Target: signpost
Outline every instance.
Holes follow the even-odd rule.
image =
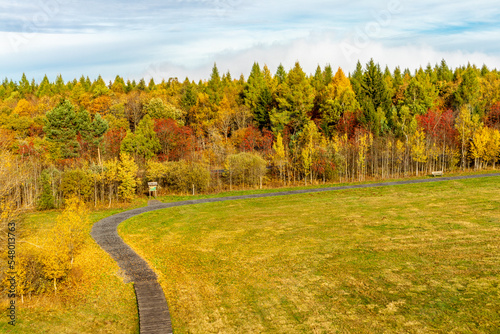
[[[154,196],[156,199],[157,191],[157,186],[158,186],[157,182],[148,182],[149,190],[149,197],[151,198],[152,193],[154,192]]]

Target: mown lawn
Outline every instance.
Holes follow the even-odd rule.
[[[137,216],[120,225],[119,232],[157,270],[170,307],[174,330],[178,333],[487,333],[497,332],[500,324],[500,177],[387,187],[204,204],[166,209]]]
[[[132,283],[125,284],[120,274],[118,265],[96,244],[88,232],[83,250],[75,259],[72,272],[69,279],[59,284],[59,291],[56,296],[51,289],[43,295],[34,296],[30,299],[26,296],[22,304],[20,298],[17,299],[17,322],[15,326],[7,325],[7,316],[3,310],[0,324],[0,333],[56,333],[60,334],[101,333],[139,333],[138,316],[134,290]],[[19,226],[16,253],[21,254],[26,246],[40,244],[55,223],[58,211],[49,211],[28,214],[24,223]],[[89,233],[91,225],[98,220],[123,210],[103,210],[90,213],[91,222],[86,228]],[[7,309],[6,299],[1,303],[2,309]]]

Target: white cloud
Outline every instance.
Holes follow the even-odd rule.
[[[155,68],[153,76],[189,77],[196,80],[208,77],[215,61],[222,73],[229,69],[234,77],[242,73],[247,76],[254,61],[268,65],[273,72],[280,62],[289,69],[297,59],[308,73],[314,72],[317,65],[340,66],[351,72],[359,58],[363,64],[372,57],[383,66],[387,65],[414,68],[438,62],[443,58],[452,66],[462,65],[468,62],[495,67],[499,65],[500,46],[499,7],[486,0],[430,1],[390,0],[380,1],[356,0],[348,2],[337,0],[285,1],[249,0],[173,0],[169,1],[151,0],[133,1],[27,0],[21,5],[15,2],[6,4],[0,20],[0,59],[6,75],[16,80],[23,72],[38,80],[46,73],[51,79],[60,73],[68,80],[83,74],[95,77],[99,74],[108,79],[113,79],[116,74],[136,79],[151,72],[151,67]]]
[[[254,61],[262,65],[267,64],[273,74],[281,62],[288,71],[298,60],[306,73],[313,74],[318,64],[322,67],[329,64],[335,69],[340,66],[345,72],[352,72],[359,60],[363,66],[372,58],[383,67],[387,66],[392,70],[398,65],[401,69],[408,68],[412,71],[420,67],[426,67],[429,63],[433,66],[440,63],[442,59],[446,60],[449,66],[456,67],[465,65],[469,62],[478,66],[485,64],[490,68],[495,68],[500,62],[500,56],[484,54],[479,52],[449,51],[440,51],[428,45],[417,45],[387,46],[378,42],[371,42],[364,47],[351,54],[346,54],[343,50],[343,42],[328,34],[314,35],[303,38],[296,39],[287,43],[259,44],[241,51],[217,54],[212,59],[197,67],[186,67],[167,62],[153,63],[138,75],[157,80],[166,79],[170,77],[177,77],[182,81],[187,75],[191,80],[208,79],[214,60],[217,64],[219,71],[224,73],[229,70],[233,78],[237,77],[241,74],[247,77]]]

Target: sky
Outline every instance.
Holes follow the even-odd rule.
[[[476,0],[432,1],[388,0],[376,1],[360,0],[342,1],[310,0],[306,1],[286,0],[110,0],[106,1],[86,0],[0,0],[0,77],[19,81],[23,73],[39,82],[45,74],[52,82],[60,73],[66,82],[85,75],[94,80],[100,74],[107,82],[119,75],[125,79],[154,78],[156,82],[173,77],[182,81],[187,77],[195,81],[208,79],[215,63],[221,74],[229,71],[233,78],[247,77],[254,62],[268,66],[273,74],[280,63],[288,70],[298,61],[306,73],[313,74],[318,66],[331,65],[334,70],[339,66],[346,72],[353,72],[358,60],[364,65],[372,58],[384,68],[388,66],[392,70],[397,66],[413,70],[428,64],[434,65],[445,59],[450,68],[470,64],[500,69],[500,7],[496,1]]]

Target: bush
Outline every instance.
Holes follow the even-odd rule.
[[[63,194],[64,198],[67,198],[75,196],[84,200],[85,201],[90,201],[92,198],[94,189],[94,185],[93,180],[91,176],[87,170],[79,169],[70,169],[65,171],[62,177],[61,184],[60,188]]]
[[[164,183],[170,188],[175,191],[186,192],[192,191],[193,184],[196,191],[201,192],[208,189],[210,178],[210,173],[207,167],[203,163],[188,162],[181,160],[182,161],[166,162],[164,163],[166,167]]]
[[[242,184],[255,185],[259,183],[262,177],[264,177],[266,173],[266,162],[258,153],[251,153],[244,152],[228,156],[225,163],[226,175],[229,179],[230,184]]]

